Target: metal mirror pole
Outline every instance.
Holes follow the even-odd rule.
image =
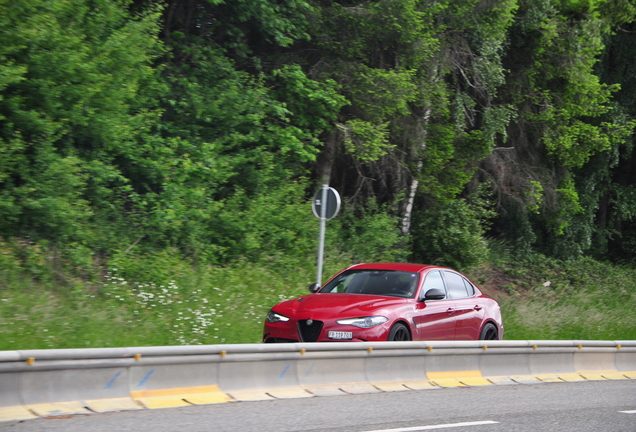
[[[327,199],[329,186],[323,183],[322,189],[322,193],[320,205],[320,221],[319,242],[317,268],[316,283],[321,286],[324,246],[324,242],[326,222],[327,203]]]

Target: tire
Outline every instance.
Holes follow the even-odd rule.
[[[499,340],[497,327],[493,324],[494,323],[488,322],[483,328],[480,334],[479,340]]]
[[[410,341],[411,339],[410,333],[407,327],[404,324],[398,323],[392,327],[387,340],[390,341]]]

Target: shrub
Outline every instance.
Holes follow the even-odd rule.
[[[414,217],[413,240],[413,254],[414,260],[427,263],[444,265],[458,269],[464,269],[479,265],[487,258],[487,243],[483,237],[484,232],[478,210],[473,208],[463,200],[455,200],[439,207],[416,213]]]

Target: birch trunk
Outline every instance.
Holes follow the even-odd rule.
[[[330,184],[332,169],[335,159],[335,154],[337,133],[333,131],[327,135],[325,140],[323,150],[318,158],[318,174],[321,184]]]
[[[422,119],[421,128],[422,128],[420,145],[417,154],[418,154],[417,158],[416,171],[413,173],[407,202],[405,209],[405,213],[401,225],[401,231],[403,235],[408,235],[410,232],[414,202],[419,184],[419,177],[423,167],[423,153],[426,148],[426,143],[428,123],[430,118],[431,110],[430,108],[426,110]]]

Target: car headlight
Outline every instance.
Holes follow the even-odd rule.
[[[272,310],[270,310],[268,314],[266,319],[268,323],[284,322],[289,321],[289,318],[283,315],[277,313]]]
[[[337,319],[336,323],[343,325],[350,325],[355,326],[361,328],[371,328],[375,326],[379,325],[389,320],[387,317],[381,316],[372,316],[368,317],[355,318],[338,320]]]

